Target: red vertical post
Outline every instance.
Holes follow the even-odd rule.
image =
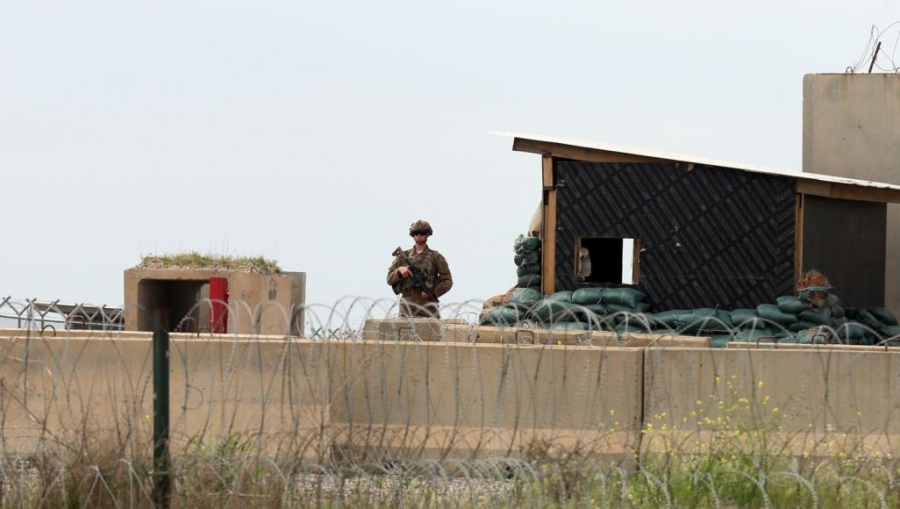
[[[227,333],[228,303],[228,282],[227,278],[217,277],[210,278],[209,297],[210,301],[209,326],[209,330],[213,333]]]

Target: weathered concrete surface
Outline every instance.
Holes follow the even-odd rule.
[[[358,461],[387,451],[408,457],[476,457],[486,455],[520,455],[539,442],[582,446],[620,454],[634,449],[640,421],[642,353],[639,349],[413,342],[368,342],[354,345],[344,345],[333,369],[345,386],[331,402],[330,422],[337,427],[342,422],[345,430],[334,436],[334,444]]]
[[[619,335],[613,332],[593,331],[570,331],[472,325],[461,319],[445,319],[441,320],[418,318],[395,318],[391,319],[366,319],[363,330],[363,339],[370,341],[387,340],[409,340],[504,344],[580,345],[593,346],[624,346],[637,347],[658,346],[709,347],[709,338],[671,334],[651,334],[631,333]]]
[[[645,349],[644,420],[655,430],[664,429],[677,434],[701,436],[712,427],[739,429],[766,429],[792,438],[794,450],[800,445],[809,446],[829,437],[837,439],[845,433],[896,454],[900,427],[900,351],[855,351],[837,348],[807,349],[751,349],[747,348],[705,349]],[[664,444],[664,440],[643,442],[646,451]]]
[[[301,272],[287,272],[275,275],[270,275],[238,271],[205,269],[148,269],[134,268],[124,271],[124,315],[125,329],[131,331],[152,331],[152,317],[161,311],[166,315],[171,314],[166,311],[166,297],[149,291],[141,292],[141,284],[156,282],[208,282],[211,277],[223,277],[228,279],[229,289],[228,333],[301,336],[305,325],[305,290],[306,274]],[[197,319],[208,314],[199,312],[203,304],[192,302],[186,308]],[[185,316],[166,316],[172,329]],[[205,323],[197,323],[197,328],[207,327]]]
[[[900,184],[900,74],[813,74],[803,77],[803,171],[896,184]],[[900,205],[888,204],[885,291],[886,307],[896,314],[900,314]]]
[[[407,341],[443,341],[468,342],[474,330],[474,326],[470,325],[463,319],[400,318],[391,319],[370,319],[365,321],[363,329],[363,339],[367,341],[394,341],[398,340]]]
[[[725,349],[686,347],[635,346],[479,343],[467,341],[316,341],[276,336],[256,336],[171,334],[171,409],[176,447],[197,436],[242,436],[271,452],[298,455],[315,461],[484,457],[527,454],[533,448],[574,448],[630,458],[632,449],[652,452],[706,442],[732,429],[768,429],[772,440],[783,440],[795,452],[837,453],[843,445],[861,442],[875,450],[897,454],[900,443],[900,350],[842,347],[732,347]],[[26,453],[46,444],[73,444],[99,436],[123,448],[147,447],[151,430],[152,395],[151,334],[79,331],[45,337],[17,329],[0,329],[0,448]],[[446,328],[466,330],[464,325],[445,324]]]
[[[139,448],[149,444],[152,431],[152,346],[149,333],[124,337],[82,331],[69,337],[12,336],[6,330],[0,338],[0,378],[2,382],[0,434],[4,451],[33,452],[41,443],[79,445],[83,439],[113,441],[120,448]],[[327,436],[328,416],[326,355],[331,352],[315,344],[262,339],[237,340],[227,337],[198,339],[181,333],[170,338],[171,354],[170,394],[172,423],[171,436],[177,448],[192,438],[239,436],[271,452],[289,453],[316,459],[331,451]]]

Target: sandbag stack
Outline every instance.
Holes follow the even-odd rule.
[[[515,256],[514,260],[517,268],[517,288],[529,288],[540,291],[541,285],[541,240],[536,237],[528,237],[520,235],[516,240],[514,244]]]
[[[485,325],[514,326],[560,330],[601,330],[628,333],[684,334],[710,337],[712,346],[723,347],[730,341],[804,343],[837,343],[863,345],[883,344],[886,340],[891,345],[900,344],[900,326],[896,317],[884,308],[868,309],[844,309],[838,296],[832,293],[823,276],[820,286],[806,286],[795,296],[781,296],[773,303],[763,303],[752,309],[723,310],[715,308],[701,308],[689,310],[672,310],[651,314],[643,292],[631,287],[611,288],[595,287],[559,292],[546,296],[541,295],[541,242],[539,238],[519,236],[514,243],[518,282],[507,303],[484,314],[481,323]]]

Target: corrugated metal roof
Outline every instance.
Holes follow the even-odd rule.
[[[642,148],[614,144],[585,139],[543,135],[498,131],[491,131],[490,134],[519,139],[563,145],[574,147],[673,161],[728,168],[808,180],[873,188],[888,189],[900,191],[900,186],[885,183],[818,174],[786,170],[757,165],[747,164],[696,156],[686,155]]]

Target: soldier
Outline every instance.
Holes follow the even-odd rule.
[[[409,233],[415,242],[414,248],[404,251],[399,248],[394,253],[395,257],[387,275],[387,283],[393,287],[395,293],[401,295],[400,310],[400,317],[429,317],[440,318],[438,308],[438,299],[452,288],[452,278],[448,264],[444,256],[428,247],[427,242],[429,236],[434,233],[428,221],[418,220],[410,226]]]

